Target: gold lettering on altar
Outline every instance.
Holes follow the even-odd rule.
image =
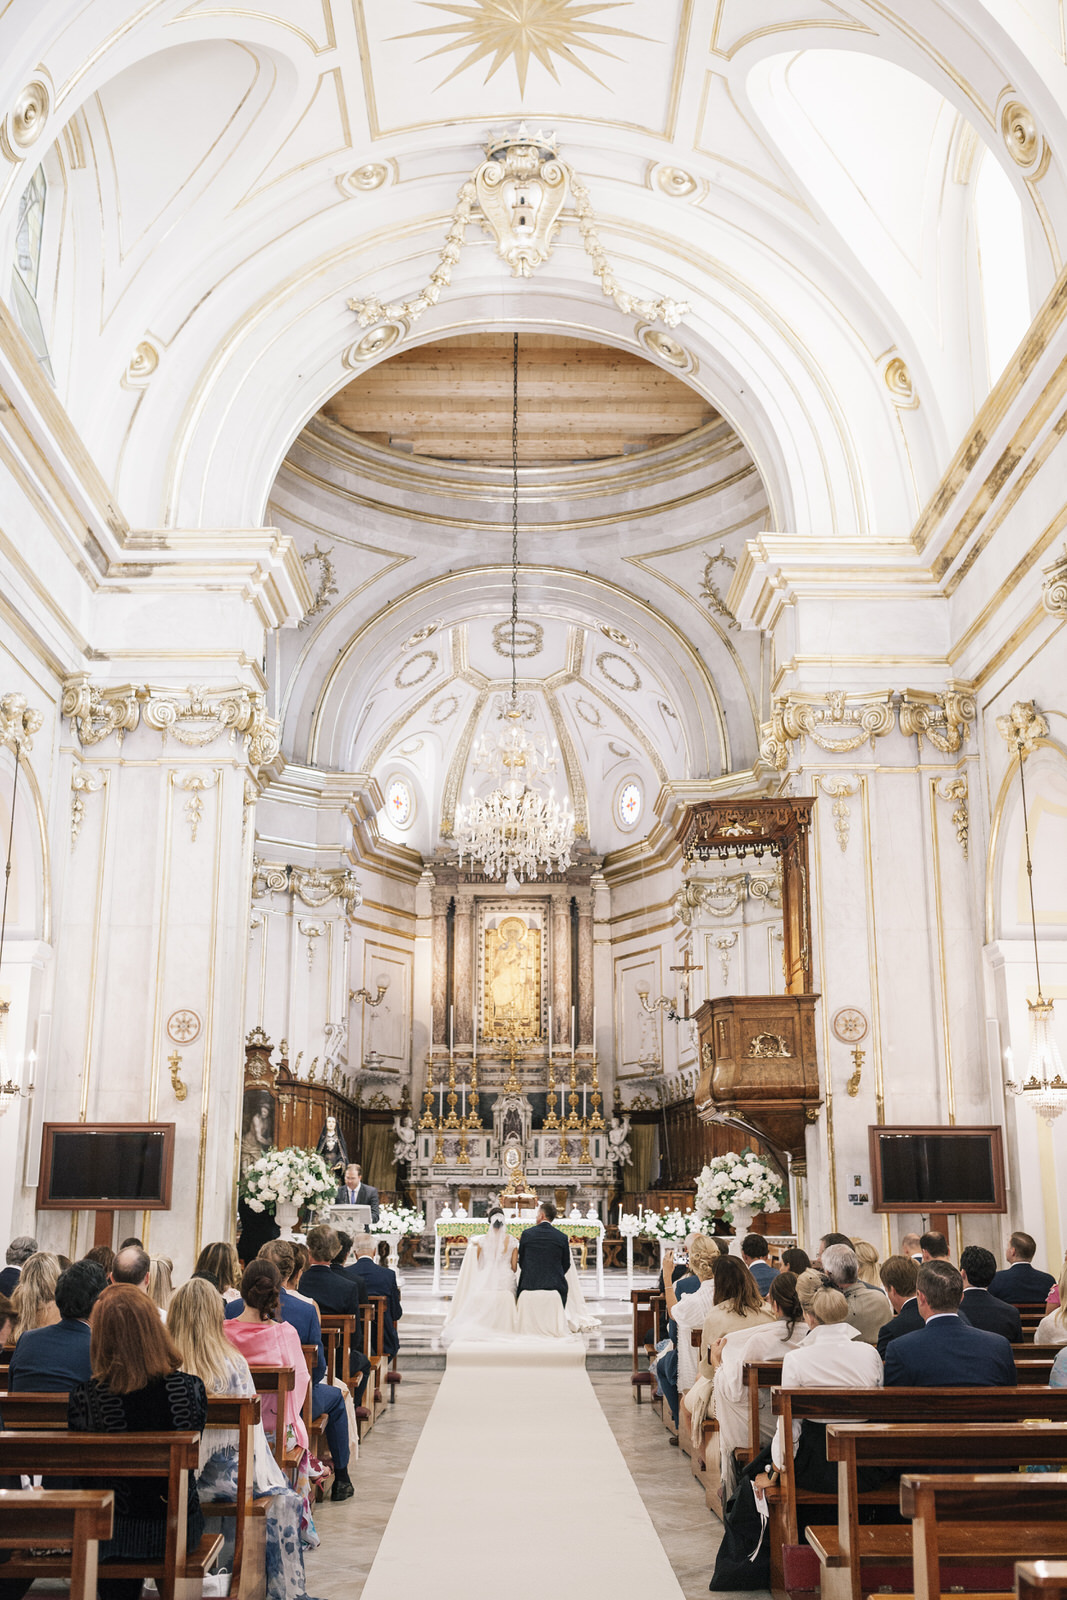
[[[541,1038],[541,929],[529,926],[519,915],[504,917],[497,927],[485,928],[482,1035],[485,1040],[504,1040],[510,1038],[536,1040]]]

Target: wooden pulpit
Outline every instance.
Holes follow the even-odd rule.
[[[782,862],[783,948],[787,994],[719,996],[704,1002],[695,1013],[700,1038],[701,1072],[694,1098],[701,1121],[733,1121],[752,1130],[772,1147],[800,1161],[805,1157],[805,1125],[815,1119],[821,1100],[815,1029],[816,994],[812,992],[811,927],[807,846],[813,798],[710,801],[688,807],[678,833],[686,859],[730,858],[771,853]]]

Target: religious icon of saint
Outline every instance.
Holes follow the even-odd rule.
[[[339,1186],[342,1182],[345,1169],[348,1165],[348,1155],[345,1140],[338,1126],[336,1118],[331,1115],[327,1117],[320,1133],[316,1148],[330,1170],[335,1176]]]
[[[240,1169],[242,1176],[250,1165],[270,1149],[274,1142],[274,1099],[267,1089],[254,1087],[245,1090],[243,1104]]]

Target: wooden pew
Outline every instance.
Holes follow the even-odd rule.
[[[235,1519],[233,1568],[230,1590],[231,1600],[262,1600],[266,1592],[266,1500],[254,1500],[254,1431],[262,1416],[259,1397],[249,1398],[207,1396],[208,1427],[224,1427],[238,1431],[238,1455],[236,1475],[236,1497],[234,1502],[201,1501],[206,1517]],[[67,1393],[58,1393],[0,1392],[0,1404],[5,1428],[11,1431],[67,1431]]]
[[[386,1404],[382,1381],[388,1360],[384,1352],[385,1318],[388,1303],[387,1296],[368,1294],[368,1303],[372,1312],[369,1340],[365,1342],[365,1351],[371,1364],[371,1375],[368,1381],[368,1397],[376,1417]]]
[[[994,1422],[1016,1424],[1034,1417],[1067,1423],[1067,1389],[1001,1388],[771,1389],[772,1410],[784,1425],[784,1438],[791,1438],[792,1421],[827,1419],[831,1425],[854,1423],[891,1424],[923,1424],[936,1415],[943,1436],[960,1424]],[[784,1593],[783,1549],[799,1545],[797,1503],[806,1507],[837,1506],[838,1496],[796,1490],[791,1449],[786,1451],[781,1480],[767,1495],[770,1512],[771,1590]],[[861,1503],[897,1504],[895,1488],[887,1494],[883,1489],[860,1497]]]
[[[900,1481],[900,1511],[911,1519],[914,1600],[942,1600],[942,1560],[957,1556],[985,1564],[1016,1560],[1021,1555],[1067,1556],[1067,1474],[960,1474],[928,1476],[908,1473]]]
[[[351,1348],[357,1337],[357,1330],[362,1320],[363,1344],[367,1348],[368,1333],[372,1319],[372,1308],[367,1304],[361,1307],[362,1319],[357,1318],[356,1314],[320,1314],[320,1320],[324,1344],[329,1334],[336,1333],[337,1344],[332,1341],[326,1347],[328,1381],[333,1382],[338,1375],[353,1394],[358,1384],[351,1371]],[[355,1406],[359,1439],[373,1426],[374,1418],[373,1403],[370,1407],[364,1403]],[[373,1397],[365,1392],[364,1400]]]
[[[298,1449],[286,1450],[286,1416],[288,1396],[295,1389],[295,1373],[291,1367],[272,1367],[250,1364],[249,1368],[257,1395],[272,1394],[276,1401],[274,1442],[272,1448],[275,1459],[282,1470],[288,1472],[295,1466],[299,1453]]]
[[[860,1524],[861,1501],[872,1497],[857,1493],[857,1470],[874,1466],[919,1474],[963,1468],[986,1467],[995,1473],[1030,1464],[1059,1464],[1067,1455],[1067,1421],[966,1422],[947,1427],[941,1418],[937,1422],[882,1424],[830,1424],[827,1429],[827,1459],[838,1463],[837,1523],[806,1528],[806,1539],[820,1560],[822,1600],[860,1600],[870,1585],[862,1577],[862,1563],[874,1561],[881,1566],[910,1562],[912,1554],[911,1528],[900,1524]],[[973,1562],[1008,1561],[1032,1553],[1061,1554],[1059,1546],[1046,1550],[982,1542],[979,1530],[970,1523],[961,1531],[943,1530],[941,1555]],[[875,1493],[895,1501],[899,1492],[896,1482]],[[1067,1555],[1067,1527],[1060,1541]]]
[[[97,1600],[98,1543],[111,1537],[113,1526],[114,1494],[109,1490],[18,1491],[4,1490],[0,1492],[0,1548],[15,1549],[36,1545],[52,1548],[70,1546],[70,1600]],[[6,1566],[0,1566],[0,1576],[6,1571]]]
[[[198,1470],[199,1434],[192,1432],[105,1434],[0,1431],[0,1457],[7,1472],[29,1475],[47,1472],[59,1477],[85,1479],[146,1477],[165,1478],[168,1484],[164,1556],[143,1561],[98,1562],[98,1578],[153,1578],[163,1600],[201,1600],[203,1581],[222,1545],[221,1536],[205,1534],[196,1550],[187,1550],[188,1475]],[[71,1566],[70,1555],[56,1556],[20,1552],[3,1567],[4,1580],[68,1577]]]
[[[631,1382],[634,1399],[640,1404],[645,1388],[655,1395],[654,1373],[640,1367],[640,1353],[655,1346],[659,1312],[664,1304],[664,1297],[654,1290],[631,1290],[632,1324],[632,1365]]]
[[[1067,1600],[1067,1562],[1029,1561],[1015,1564],[1015,1590],[1018,1600]]]

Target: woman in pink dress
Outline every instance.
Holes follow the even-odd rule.
[[[301,1414],[311,1381],[299,1336],[294,1326],[280,1320],[280,1274],[273,1262],[257,1257],[246,1267],[239,1286],[245,1309],[236,1317],[225,1321],[224,1328],[227,1339],[244,1357],[249,1366],[291,1367],[295,1376],[294,1388],[286,1395],[285,1442],[287,1449],[299,1448],[300,1454],[293,1485],[305,1503],[300,1529],[305,1544],[318,1545],[310,1507],[311,1483],[307,1432]],[[261,1417],[268,1438],[274,1438],[278,1424],[276,1399],[265,1393],[261,1398]]]

